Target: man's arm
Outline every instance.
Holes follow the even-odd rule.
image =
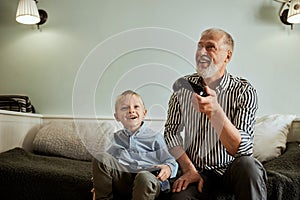
[[[237,108],[235,117],[234,122],[231,121],[218,103],[217,98],[215,91],[207,87],[208,97],[202,97],[196,94],[193,95],[192,102],[193,106],[198,112],[202,112],[206,114],[210,120],[213,126],[218,134],[221,141],[223,145],[231,156],[235,156],[238,154],[244,155],[248,155],[252,153],[250,146],[252,146],[252,142],[251,140],[253,133],[253,127],[255,115],[257,108],[257,97],[255,89],[251,87],[247,87],[241,97],[238,108]],[[251,150],[251,152],[249,152],[249,148]]]
[[[202,191],[203,184],[203,180],[190,159],[183,148],[183,143],[182,139],[180,135],[182,121],[181,120],[181,116],[180,105],[177,98],[177,96],[174,92],[170,99],[169,103],[169,107],[167,120],[165,126],[165,130],[164,134],[165,140],[169,148],[170,153],[173,155],[179,164],[182,171],[183,175],[174,182],[172,188],[172,192],[179,192],[186,189],[190,183],[198,182],[198,191]]]
[[[175,156],[177,156],[177,162],[178,162],[183,173],[173,184],[172,188],[172,192],[179,192],[186,189],[190,183],[198,182],[198,191],[202,193],[203,184],[204,182],[202,178],[193,164],[190,159],[181,146],[177,146],[170,149],[171,154]]]
[[[212,113],[210,117],[210,120],[212,125],[215,129],[219,136],[221,142],[226,149],[230,155],[235,156],[239,148],[241,141],[241,135],[239,131],[232,123],[228,118],[221,107],[219,105],[219,108]]]
[[[217,100],[217,96],[214,90],[212,90],[207,87],[207,93],[210,95],[206,97],[201,97],[201,96],[195,93],[194,94],[192,100],[193,107],[199,112],[202,112],[206,114],[210,120],[212,125],[219,136],[220,139],[223,145],[232,156],[235,156],[239,148],[241,140],[241,134],[228,118],[219,104]]]

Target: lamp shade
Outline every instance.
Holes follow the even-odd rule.
[[[287,18],[287,21],[290,23],[300,23],[300,0],[291,0],[290,6]]]
[[[40,22],[40,18],[36,3],[34,0],[19,0],[16,16],[16,21],[23,24],[36,24]]]

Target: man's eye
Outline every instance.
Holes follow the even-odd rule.
[[[128,109],[126,108],[128,107],[121,107],[121,111],[122,109],[123,111]]]
[[[212,50],[216,50],[216,47],[213,45],[207,45],[206,48],[207,51]]]
[[[215,51],[216,49],[217,48],[213,45],[207,45],[205,46],[198,44],[198,50],[202,50],[200,49],[205,48],[206,51]]]
[[[198,44],[198,49],[200,50],[204,47],[202,45]]]

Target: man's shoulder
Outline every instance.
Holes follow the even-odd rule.
[[[199,79],[199,75],[196,73],[192,73],[194,74],[190,74],[183,76],[184,79],[191,80],[198,80]]]
[[[183,88],[190,90],[192,89],[192,86],[197,84],[199,79],[199,77],[197,73],[193,73],[195,74],[191,74],[183,76],[179,78],[174,82],[172,87],[174,92],[175,92]]]
[[[228,73],[229,80],[230,84],[232,84],[238,87],[245,87],[250,88],[255,90],[254,86],[251,83],[247,78],[240,76],[233,76],[232,74]]]
[[[180,77],[175,81],[177,81],[181,79],[190,80],[199,79],[199,75],[196,73],[192,73],[194,74],[190,74],[184,75]]]

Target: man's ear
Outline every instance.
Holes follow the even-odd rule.
[[[229,50],[227,52],[226,60],[225,58],[225,63],[229,63],[230,59],[231,61],[232,56],[232,52],[233,51]]]

